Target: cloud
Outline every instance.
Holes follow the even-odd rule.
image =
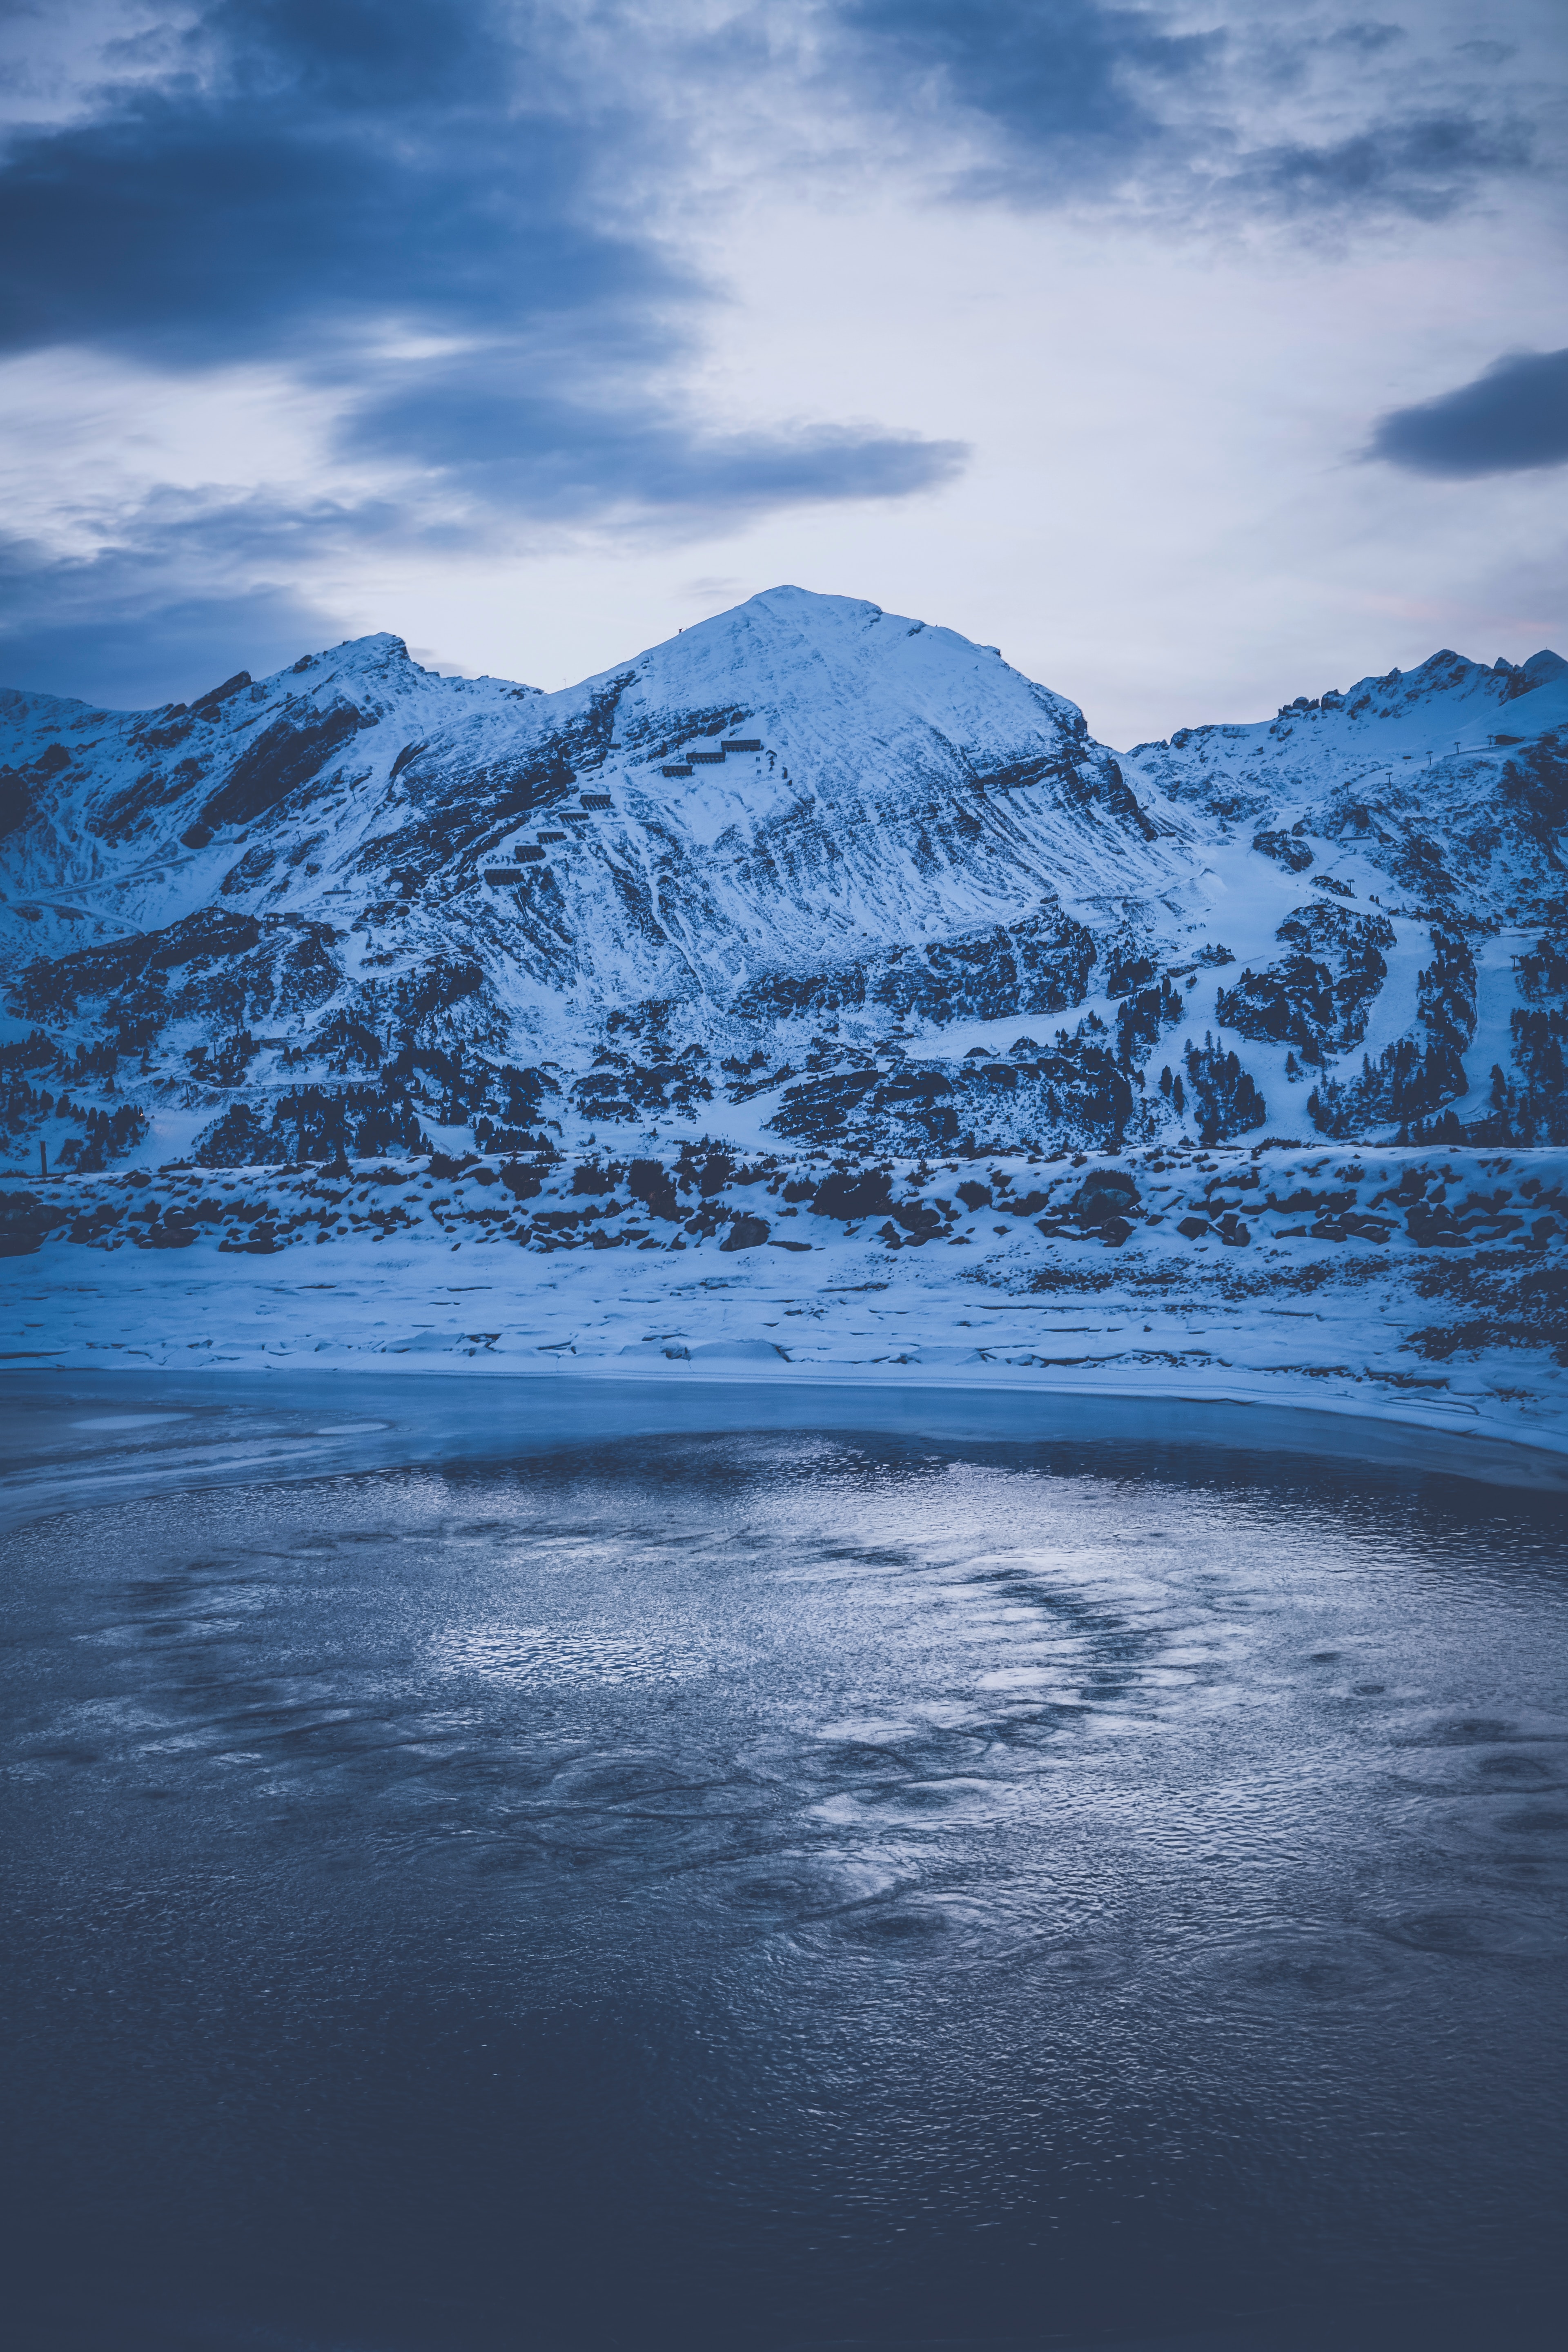
[[[171,594],[163,602],[120,599],[52,617],[47,609],[0,627],[0,677],[16,689],[80,698],[100,709],[139,710],[184,700],[243,667],[260,676],[283,667],[300,653],[341,639],[342,626],[306,598],[285,587],[257,585],[220,597]],[[110,584],[100,579],[81,583],[98,591]]]
[[[529,43],[530,15],[470,0],[221,0],[203,12],[161,81],[137,78],[93,93],[84,119],[31,129],[12,139],[0,174],[0,340],[12,351],[71,341],[121,348],[146,361],[198,366],[279,351],[351,347],[372,326],[471,337],[615,310],[625,334],[632,310],[661,356],[672,341],[658,306],[694,301],[700,289],[650,244],[593,221],[589,185],[601,141],[611,132],[634,161],[645,142],[630,117],[562,105],[561,74],[543,38]]]
[[[122,520],[114,539],[88,554],[68,554],[16,535],[0,537],[0,681],[21,689],[78,697],[111,709],[143,709],[188,697],[243,666],[259,676],[343,635],[333,617],[287,582],[300,541],[331,525],[326,517],[292,517],[256,499],[223,505],[163,493]]]
[[[1415,59],[1404,27],[1235,5],[1220,26],[1192,30],[1171,8],[1119,6],[1093,0],[839,0],[837,18],[861,100],[886,121],[921,125],[953,194],[1032,205],[1122,203],[1157,221],[1361,225],[1447,217],[1490,184],[1533,168],[1539,131],[1520,113],[1518,94],[1491,94],[1477,76],[1511,53],[1462,60],[1434,51]]]
[[[609,407],[486,382],[484,369],[447,365],[411,371],[413,381],[366,404],[344,425],[343,446],[358,457],[383,456],[411,459],[466,495],[545,520],[576,522],[607,514],[664,524],[731,519],[796,503],[899,498],[940,486],[961,470],[968,453],[963,444],[859,428],[798,424],[766,431],[719,433],[649,397]]]
[[[75,548],[67,551],[14,534],[0,538],[0,682],[132,709],[187,698],[207,670],[263,672],[344,635],[341,619],[292,584],[320,567],[352,569],[366,551],[492,554],[508,550],[520,515],[552,529],[587,524],[677,541],[708,527],[796,503],[900,499],[952,478],[967,457],[963,444],[806,424],[766,433],[716,433],[693,417],[667,415],[657,404],[595,412],[553,397],[474,388],[458,370],[432,378],[415,367],[399,393],[361,411],[344,430],[361,457],[386,453],[423,468],[417,487],[394,497],[307,497],[161,488],[119,511],[74,517]]]
[[[1568,463],[1568,349],[1544,353],[1518,353],[1498,360],[1473,382],[1426,402],[1389,412],[1377,423],[1366,455],[1416,473],[1458,478],[1541,468]]]
[[[925,115],[967,118],[989,151],[973,175],[981,191],[1049,195],[1092,194],[1173,143],[1163,104],[1211,66],[1226,40],[1223,32],[1173,35],[1149,11],[1101,5],[1099,0],[968,0],[959,8],[943,0],[845,0],[839,20],[857,58],[865,92],[887,106]]]
[[[1488,43],[1455,50],[1452,0],[1393,25],[1335,13],[1331,0],[1230,0],[1214,15],[1167,0],[62,0],[9,18],[5,80],[14,123],[0,154],[0,356],[35,406],[13,435],[36,541],[0,552],[0,676],[132,704],[184,697],[210,671],[264,667],[344,632],[300,583],[409,574],[411,557],[504,568],[522,551],[678,543],[800,509],[909,501],[954,480],[964,445],[903,430],[902,394],[886,395],[889,421],[805,414],[801,383],[907,383],[922,404],[952,394],[943,340],[968,329],[933,314],[928,365],[862,373],[865,324],[825,300],[775,368],[758,335],[770,268],[794,267],[767,239],[799,200],[905,207],[912,244],[927,199],[1069,212],[1098,224],[1110,272],[1130,218],[1194,239],[1270,222],[1297,240],[1339,226],[1430,221],[1544,168],[1542,39],[1526,0],[1494,0]],[[79,445],[39,410],[36,386],[87,350]],[[694,258],[704,237],[751,277],[742,314]],[[160,469],[192,481],[205,468],[241,487],[176,493],[155,483]],[[1379,455],[1412,464],[1394,417],[1379,427]]]
[[[657,19],[621,0],[584,11],[519,0],[199,0],[191,13],[96,50],[101,78],[63,119],[18,125],[0,162],[0,352],[89,343],[162,366],[199,367],[291,354],[313,369],[364,365],[389,337],[431,336],[480,348],[551,341],[568,369],[607,335],[644,371],[679,364],[697,348],[714,294],[646,220],[701,171],[707,115],[763,78],[787,139],[813,110],[811,58],[891,133],[965,148],[934,165],[962,193],[1037,205],[1135,196],[1152,211],[1213,206],[1296,220],[1317,214],[1439,216],[1496,177],[1529,168],[1531,134],[1484,95],[1485,61],[1449,56],[1441,88],[1431,58],[1415,74],[1398,26],[1323,21],[1233,0],[1221,28],[1186,29],[1167,9],[1074,0],[799,0],[766,13],[772,54],[759,75],[761,31],[743,7],[711,24],[678,4]]]
[[[1487,181],[1529,170],[1532,150],[1526,131],[1515,122],[1490,127],[1460,112],[1384,124],[1335,141],[1266,145],[1240,157],[1225,176],[1226,201],[1267,215],[1298,221],[1327,215],[1376,217],[1393,215],[1433,222],[1449,217]]]
[[[77,117],[18,131],[0,164],[0,352],[89,345],[158,367],[202,371],[262,358],[331,389],[342,414],[340,448],[463,484],[522,518],[583,521],[626,507],[735,517],[821,500],[910,495],[952,475],[963,453],[903,433],[827,425],[720,435],[668,390],[696,352],[718,297],[668,247],[628,224],[639,184],[679,158],[677,134],[549,8],[493,0],[213,0],[149,67],[85,95]],[[402,355],[414,344],[439,354],[419,362]]]

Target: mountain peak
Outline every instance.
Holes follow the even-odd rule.
[[[136,1054],[156,1151],[257,1154],[305,1118],[376,1150],[434,1127],[479,1135],[729,1118],[736,1131],[942,1146],[1017,1134],[1074,1141],[1178,1130],[1185,1076],[1208,1130],[1249,1133],[1268,1115],[1339,1137],[1429,1115],[1508,1064],[1535,1121],[1537,999],[1560,950],[1535,943],[1562,898],[1555,731],[1568,715],[1568,664],[1548,650],[1499,671],[1443,648],[1419,666],[1289,704],[1268,723],[1193,729],[1121,758],[1092,739],[1076,707],[952,628],[784,583],[557,693],[426,670],[390,631],[349,639],[257,682],[239,671],[185,706],[129,715],[0,696],[0,814],[8,861],[0,929],[25,1052],[37,1027],[59,1071],[103,1077],[93,1116],[126,1118],[108,1083],[118,1057]],[[1478,1028],[1476,936],[1524,932],[1502,1024]],[[53,1160],[82,1107],[35,1118]]]
[[[415,668],[405,641],[396,634],[382,631],[342,641],[334,647],[303,656],[275,676],[303,675],[318,667],[353,673],[383,669],[389,664],[405,664]]]

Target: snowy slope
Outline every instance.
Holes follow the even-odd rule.
[[[1091,898],[1167,878],[1110,758],[1089,740],[1079,712],[952,633],[896,621],[872,607],[784,590],[694,630],[625,667],[557,694],[425,674],[393,637],[366,638],[197,709],[123,717],[43,698],[9,697],[0,714],[0,759],[27,780],[37,809],[11,877],[49,925],[30,934],[6,908],[13,946],[31,953],[77,942],[82,922],[147,930],[213,904],[332,919],[344,898],[372,904],[379,886],[463,887],[578,801],[582,782],[614,795],[614,814],[555,853],[520,925],[484,895],[419,911],[490,932],[551,979],[604,974],[622,956],[659,975],[692,960],[723,976],[778,960],[782,919],[800,950],[854,950],[868,938],[901,945],[910,921],[956,924],[1015,911],[1033,883]],[[1062,772],[1021,798],[999,801],[984,855],[952,828],[988,776],[1031,760]],[[665,775],[680,753],[715,751],[725,732],[762,735],[767,749]],[[563,959],[552,920],[569,908],[574,953]]]
[[[783,588],[562,693],[425,673],[395,636],[368,637],[156,712],[123,715],[41,696],[0,696],[0,817],[6,829],[0,943],[8,991],[9,1123],[16,1167],[197,1158],[209,1165],[623,1134],[628,1148],[705,1133],[867,1153],[1290,1134],[1390,1139],[1456,1116],[1479,1142],[1562,1139],[1565,665],[1552,654],[1488,670],[1454,656],[1290,707],[1267,726],[1194,729],[1119,758],[1091,739],[1077,708],[956,634],[853,601]]]
[[[1542,913],[1543,866],[1563,885],[1555,853],[1568,815],[1563,797],[1562,761],[1568,725],[1568,662],[1545,650],[1517,668],[1500,661],[1488,668],[1445,650],[1411,673],[1364,678],[1347,690],[1299,698],[1266,724],[1183,729],[1168,741],[1141,745],[1128,757],[1133,772],[1229,835],[1265,836],[1268,854],[1284,859],[1286,837],[1351,883],[1368,876],[1393,878],[1424,904],[1453,901],[1458,915],[1531,922]]]

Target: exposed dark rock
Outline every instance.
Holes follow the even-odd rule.
[[[615,1192],[620,1181],[622,1171],[614,1166],[603,1166],[594,1161],[583,1161],[574,1170],[571,1190],[574,1195],[602,1196]]]
[[[1134,1178],[1121,1171],[1092,1170],[1069,1203],[1071,1212],[1084,1226],[1091,1226],[1113,1218],[1120,1219],[1138,1211],[1141,1197]]]
[[[887,1174],[874,1170],[853,1173],[837,1172],[826,1178],[817,1189],[811,1202],[812,1213],[852,1223],[888,1210],[890,1204],[890,1181]]]
[[[1380,950],[1394,945],[1395,933],[1387,919],[1323,904],[1299,907],[1280,924],[1277,935],[1291,950],[1258,972],[1244,970],[1238,982],[1216,999],[1218,1020],[1245,1038],[1268,1039],[1311,1048],[1313,1058],[1355,1046],[1364,1034],[1368,1013],[1388,972]]]
[[[1269,857],[1291,872],[1304,872],[1314,861],[1314,853],[1307,844],[1291,835],[1275,830],[1266,829],[1254,835],[1252,845],[1254,850]]]
[[[942,1231],[944,1220],[941,1209],[918,1199],[895,1203],[891,1213],[895,1234],[900,1230],[911,1242],[921,1244]]]
[[[654,1216],[668,1222],[679,1222],[684,1213],[679,1202],[672,1176],[660,1161],[649,1159],[634,1159],[629,1164],[626,1173],[627,1187],[633,1197],[644,1201]]]
[[[236,693],[252,683],[250,673],[242,669],[208,692],[193,698],[191,707],[198,717],[205,717],[219,705]]]
[[[61,1221],[58,1206],[33,1193],[25,1192],[10,1193],[0,1192],[0,1257],[30,1255],[38,1251],[46,1235]]]
[[[216,828],[227,824],[247,824],[272,811],[317,774],[332,754],[365,724],[354,705],[338,701],[323,711],[307,698],[284,713],[239,756],[224,784],[208,798],[200,811],[201,822]]]
[[[34,813],[33,789],[27,778],[21,772],[8,766],[0,766],[0,838],[5,838],[21,830],[30,822]]]
[[[103,948],[78,950],[47,963],[29,966],[13,993],[19,1011],[72,1012],[82,1001],[116,995],[148,979],[195,962],[211,963],[238,956],[256,945],[262,932],[255,917],[205,909],[162,929]]]
[[[941,1021],[964,1017],[986,1019],[1058,1013],[1081,1003],[1097,951],[1091,936],[1081,925],[1054,909],[1008,926],[994,926],[939,943],[890,950],[811,974],[773,973],[760,976],[736,996],[734,1010],[749,1020],[817,1014],[876,1005],[910,1019]]]

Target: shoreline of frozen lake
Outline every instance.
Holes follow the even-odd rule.
[[[1561,1452],[1568,1448],[1568,1363],[1563,1353],[1563,1157],[1401,1150],[1341,1161],[1331,1152],[1217,1153],[1188,1167],[1154,1153],[1071,1168],[997,1162],[946,1243],[927,1230],[959,1196],[893,1201],[897,1217],[856,1224],[784,1198],[806,1185],[748,1170],[733,1202],[638,1218],[598,1191],[614,1171],[563,1166],[516,1180],[546,1188],[537,1202],[511,1204],[507,1169],[478,1162],[458,1181],[395,1167],[362,1170],[352,1199],[316,1172],[172,1171],[53,1186],[14,1227],[0,1271],[0,1370],[321,1370],[641,1376],[685,1387],[709,1380],[1063,1393],[1276,1406]],[[1090,1179],[1119,1187],[1115,1218],[1073,1204]],[[1299,1209],[1332,1171],[1339,1211]]]
[[[0,1526],[17,1526],[76,1508],[223,1486],[282,1485],[397,1471],[524,1460],[616,1437],[749,1435],[780,1432],[883,1434],[997,1444],[1106,1442],[1152,1450],[1171,1445],[1363,1465],[1514,1490],[1568,1493],[1568,1454],[1470,1426],[1457,1447],[1453,1431],[1342,1410],[1256,1400],[1121,1394],[913,1379],[851,1381],[780,1378],[742,1362],[729,1371],[647,1380],[595,1366],[498,1375],[497,1370],[371,1368],[193,1375],[188,1372],[59,1370],[24,1391],[25,1375],[5,1375],[5,1413],[0,1444]]]

